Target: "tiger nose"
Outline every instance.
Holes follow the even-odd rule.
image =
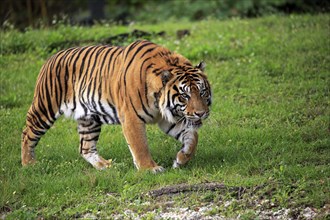
[[[205,111],[197,111],[199,112],[194,112],[194,114],[200,118],[201,118],[205,115]]]

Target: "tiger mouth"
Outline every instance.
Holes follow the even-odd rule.
[[[202,120],[194,120],[196,121],[189,120],[188,123],[188,127],[198,128],[202,126]]]

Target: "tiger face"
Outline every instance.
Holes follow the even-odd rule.
[[[209,115],[209,107],[211,104],[211,92],[209,83],[207,80],[206,76],[203,72],[205,65],[203,62],[198,65],[185,71],[175,73],[175,76],[171,76],[171,73],[164,73],[167,77],[171,78],[166,85],[164,93],[161,98],[161,102],[160,110],[163,116],[169,121],[173,123],[178,123],[182,121],[185,125],[185,127],[195,129],[199,128],[202,124],[202,120],[206,119]]]

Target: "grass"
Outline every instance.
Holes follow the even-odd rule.
[[[21,32],[14,30],[1,31],[1,43],[0,68],[1,72],[0,101],[1,166],[0,175],[0,212],[5,213],[8,219],[46,217],[70,218],[79,217],[86,213],[93,213],[101,218],[123,212],[128,208],[140,213],[152,208],[143,203],[149,200],[140,195],[150,190],[168,185],[180,183],[222,182],[229,186],[240,186],[250,189],[257,189],[254,194],[259,198],[267,198],[275,204],[272,208],[287,207],[312,207],[319,209],[330,202],[330,106],[330,31],[330,15],[324,14],[281,17],[273,16],[258,19],[218,21],[210,20],[193,23],[183,22],[152,25],[114,26],[78,27],[58,26],[52,29]],[[36,77],[41,66],[56,49],[49,50],[49,45],[66,40],[90,39],[94,41],[120,33],[131,32],[134,28],[149,31],[166,31],[166,37],[153,37],[151,40],[178,52],[195,62],[205,60],[207,64],[207,73],[213,89],[213,104],[210,117],[201,129],[197,154],[189,164],[178,171],[169,168],[181,144],[163,134],[156,126],[147,126],[148,138],[153,158],[168,169],[165,173],[157,175],[136,171],[119,126],[103,126],[98,146],[101,156],[114,159],[114,166],[104,171],[95,170],[79,156],[78,149],[79,142],[75,122],[61,117],[40,141],[36,150],[38,164],[23,169],[20,164],[20,139],[25,120],[25,115],[32,99]],[[175,199],[175,205],[189,205],[207,201],[220,202],[219,195],[205,194],[201,197],[191,195],[190,201]],[[231,217],[248,208],[246,203],[233,204],[229,208],[215,207],[209,215],[221,213]],[[177,29],[190,29],[191,35],[177,41],[175,34]],[[246,213],[249,218],[255,216],[252,211]]]

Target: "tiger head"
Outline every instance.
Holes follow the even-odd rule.
[[[203,72],[206,64],[202,62],[194,67],[190,66],[183,68],[175,68],[169,71],[163,71],[162,78],[164,85],[165,83],[164,90],[160,98],[160,109],[162,116],[172,123],[177,123],[182,121],[187,128],[198,129],[202,124],[202,120],[206,119],[209,115],[209,107],[211,104],[211,92],[210,85],[205,74]]]

